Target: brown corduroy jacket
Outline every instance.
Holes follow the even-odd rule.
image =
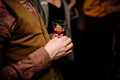
[[[21,4],[20,4],[18,0],[0,0],[0,41],[0,80],[28,80],[32,78],[34,79],[41,80],[60,80],[59,74],[56,70],[52,65],[51,61],[48,55],[47,51],[45,51],[44,47],[45,45],[49,40],[50,39],[46,29],[42,20],[40,16],[39,15],[39,19],[34,16],[30,11]],[[10,22],[15,23],[16,24],[11,24]],[[14,27],[10,27],[13,25],[14,25]],[[6,22],[7,19],[9,22]],[[9,21],[10,19],[11,21]],[[37,77],[36,75],[37,73]],[[34,77],[35,75],[35,79]],[[3,65],[4,64],[6,65]]]

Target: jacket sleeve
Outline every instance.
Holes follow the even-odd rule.
[[[48,54],[43,47],[39,49],[34,52],[26,57],[26,58],[20,61],[15,65],[13,63],[13,65],[19,72],[23,80],[24,79],[27,80],[25,79],[30,79],[31,77],[37,73],[40,73],[41,72],[49,66],[50,66],[51,62],[50,63],[50,58]]]
[[[83,6],[83,10],[86,16],[87,15],[93,17],[102,17],[112,12],[112,7],[115,2],[113,0],[112,2],[110,1],[94,0],[85,0]]]
[[[40,72],[44,70],[46,68],[51,65],[51,61],[49,56],[46,50],[42,47],[39,49],[35,51],[29,55],[25,57],[25,58],[21,60],[16,63],[5,63],[2,58],[3,58],[4,53],[3,52],[5,43],[6,45],[9,40],[11,36],[11,32],[14,28],[15,22],[16,21],[14,17],[11,15],[9,13],[2,4],[1,0],[0,1],[0,80],[19,80],[21,77],[21,80],[28,80],[34,75],[38,72]]]
[[[44,49],[45,48],[41,48],[37,50],[36,51],[29,55],[24,59],[18,62],[13,64],[14,63],[6,64],[0,71],[0,79],[3,80],[20,80],[18,79],[24,80],[28,80],[34,75],[39,72],[39,73],[43,71],[46,67],[50,66],[51,62],[50,63],[50,59],[47,53]]]
[[[9,33],[9,29],[4,23],[4,21],[0,21],[0,79],[3,80],[18,80],[18,78],[22,78],[22,80],[27,80],[31,78],[32,76],[38,72],[41,72],[42,71],[51,64],[51,61],[49,56],[45,49],[42,47],[29,55],[24,59],[16,63],[13,63],[5,64],[3,60],[2,59],[2,55],[4,54],[3,52],[4,48],[3,48],[5,43],[6,43],[9,38],[10,34]],[[0,20],[2,19],[1,17]]]

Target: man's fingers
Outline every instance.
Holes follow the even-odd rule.
[[[71,43],[65,47],[65,50],[66,52],[73,48],[73,43]]]

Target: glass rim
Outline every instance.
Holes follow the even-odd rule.
[[[66,21],[64,20],[53,20],[52,23],[55,24],[55,23],[62,24],[66,25]]]

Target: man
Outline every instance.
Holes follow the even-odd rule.
[[[32,4],[33,3],[29,0],[0,0],[0,79],[3,80],[28,80],[33,79],[46,80],[61,80],[61,77],[55,68],[52,63],[52,61],[57,59],[68,54],[72,51],[72,47],[73,45],[71,39],[65,36],[58,38],[56,37],[50,40],[50,39],[44,24],[40,16]]]

